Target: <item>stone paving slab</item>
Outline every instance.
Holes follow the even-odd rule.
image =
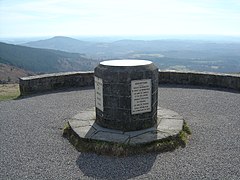
[[[168,131],[168,130],[172,131],[176,130],[174,131],[180,131],[182,130],[182,126],[183,124],[181,120],[179,119],[168,119],[162,118],[162,119],[157,129],[161,131]]]
[[[158,107],[158,125],[154,127],[145,129],[144,130],[124,132],[124,131],[117,130],[105,128],[100,126],[94,122],[95,118],[96,118],[95,114],[95,110],[94,108],[83,111],[77,114],[72,118],[68,121],[70,126],[73,130],[80,138],[84,138],[97,140],[118,143],[122,143],[134,145],[138,144],[142,144],[151,142],[172,136],[176,135],[182,130],[184,119],[176,112],[171,110]]]
[[[85,122],[86,118],[88,120],[95,120],[96,117],[95,112],[95,108],[90,108],[92,109],[87,109],[87,110],[75,115],[73,118],[75,119],[84,120]]]
[[[84,138],[90,138],[90,140],[95,133],[96,133],[96,129],[95,129],[91,126],[86,126],[82,127],[79,127],[73,128],[73,131],[78,134],[79,137]]]
[[[91,137],[91,139],[99,140],[104,141],[113,142],[122,143],[126,143],[129,138],[129,136],[122,134],[115,133],[109,132],[98,131],[98,132]]]
[[[87,120],[74,119],[70,119],[69,122],[70,125],[71,123],[71,127],[74,128],[81,127],[90,126],[91,125],[89,121]]]
[[[165,138],[169,136],[169,134],[163,132],[157,131],[150,131],[152,132],[148,132],[144,134],[140,134],[137,136],[130,138],[129,144],[133,144],[132,145],[136,144],[140,144],[147,143],[158,140]]]
[[[119,130],[110,129],[102,127],[95,123],[94,122],[92,126],[96,129],[97,129],[98,132],[107,132],[115,134],[124,134],[124,132]]]

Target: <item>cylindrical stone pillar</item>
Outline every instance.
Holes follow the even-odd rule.
[[[144,129],[152,127],[157,123],[158,90],[158,69],[151,61],[141,60],[111,60],[102,62],[94,69],[95,81],[96,117],[96,123],[101,126],[107,128],[125,131],[131,131]]]

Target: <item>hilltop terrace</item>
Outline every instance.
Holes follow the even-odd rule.
[[[34,77],[20,78],[20,84],[21,92],[23,97],[16,100],[0,102],[1,142],[1,168],[0,179],[237,179],[240,175],[240,160],[239,156],[240,152],[240,122],[240,93],[240,76],[232,75],[173,72],[159,72],[158,103],[160,107],[172,109],[182,115],[192,130],[192,137],[186,147],[177,149],[175,151],[158,154],[152,153],[122,157],[104,156],[91,153],[79,153],[62,135],[63,124],[71,117],[80,111],[94,107],[93,72],[76,72],[75,73],[55,74]]]

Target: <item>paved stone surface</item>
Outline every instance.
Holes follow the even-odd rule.
[[[75,150],[68,140],[62,137],[62,131],[61,129],[68,119],[81,111],[94,106],[94,91],[87,89],[41,95],[13,101],[0,102],[0,130],[1,134],[0,139],[1,144],[0,149],[0,179],[75,179],[152,179],[239,179],[240,175],[240,122],[240,113],[239,109],[240,105],[240,94],[238,93],[185,86],[163,86],[159,88],[159,106],[167,109],[171,109],[184,117],[190,126],[193,133],[191,140],[186,148],[181,148],[174,151],[160,154],[153,154],[139,155],[122,158],[104,156],[88,153],[81,153]]]
[[[158,124],[154,127],[136,131],[130,131],[126,132],[112,129],[104,128],[100,126],[95,123],[90,127],[90,123],[95,117],[95,110],[89,110],[83,111],[79,113],[69,120],[69,124],[75,133],[77,133],[80,138],[85,138],[117,143],[131,144],[133,145],[138,144],[142,144],[151,142],[159,140],[167,137],[176,135],[182,130],[183,124],[183,118],[177,113],[171,110],[158,107],[157,113],[158,115]]]

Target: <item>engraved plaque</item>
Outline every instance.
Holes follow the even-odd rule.
[[[139,114],[149,112],[151,112],[151,79],[144,79],[142,80],[135,80],[131,81],[131,113],[134,114]]]
[[[99,110],[103,111],[103,83],[102,79],[95,76],[94,78],[95,84],[95,98],[96,108],[101,109]]]

